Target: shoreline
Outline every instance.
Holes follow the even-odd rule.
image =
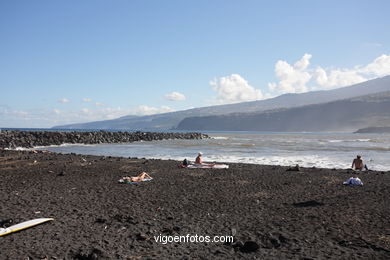
[[[54,217],[54,221],[0,238],[4,259],[44,259],[177,259],[211,258],[216,259],[310,259],[323,258],[388,259],[390,255],[389,205],[390,189],[390,172],[356,172],[316,168],[302,168],[298,172],[286,171],[288,167],[233,163],[229,163],[230,169],[179,169],[179,161],[52,153],[40,151],[14,151],[0,150],[0,196],[4,200],[0,205],[1,219],[13,218],[15,223],[39,217]],[[169,243],[165,245],[155,242],[153,237],[160,235],[232,235],[234,233],[234,243]],[[136,176],[143,170],[155,178],[149,183],[121,184],[117,182],[122,176]],[[346,187],[341,182],[356,174],[365,184],[361,187]],[[253,252],[243,251],[243,243],[253,241],[259,247]]]

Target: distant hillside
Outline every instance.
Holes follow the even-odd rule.
[[[316,91],[298,94],[285,94],[271,99],[233,104],[205,107],[148,116],[126,116],[117,119],[93,122],[57,126],[53,128],[74,129],[130,129],[134,130],[141,129],[169,129],[177,127],[180,121],[188,117],[193,117],[219,115],[240,112],[259,112],[272,109],[297,107],[305,105],[315,104],[327,102],[386,91],[390,91],[390,76],[376,79],[350,86],[341,88],[324,91]]]
[[[390,133],[390,126],[386,127],[370,127],[359,129],[354,133]]]
[[[186,118],[179,123],[178,129],[185,130],[213,130],[236,131],[286,131],[291,132],[314,131],[354,131],[357,129],[369,126],[385,126],[390,125],[390,91],[331,102],[320,104],[304,106],[286,109],[271,110],[258,113],[240,113],[216,116],[196,117]]]

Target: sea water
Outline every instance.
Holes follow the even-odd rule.
[[[38,149],[46,149],[54,152],[96,155],[129,157],[182,160],[187,159],[193,162],[199,151],[203,152],[204,161],[229,163],[230,162],[289,166],[298,164],[307,167],[338,168],[349,168],[356,155],[360,154],[370,169],[377,170],[390,170],[390,135],[382,134],[327,133],[275,133],[253,132],[205,132],[212,138],[199,140],[169,140],[115,144],[79,145],[66,145],[43,147]]]

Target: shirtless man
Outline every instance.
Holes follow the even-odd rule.
[[[202,152],[199,152],[198,155],[195,160],[195,164],[203,164],[202,156]]]
[[[203,153],[202,155],[202,152],[199,152],[198,155],[195,160],[195,164],[207,165],[212,167],[216,165],[212,163],[213,164],[204,163],[202,157]]]
[[[352,169],[359,170],[363,170],[363,168],[367,170],[368,170],[367,166],[363,163],[363,160],[362,160],[360,155],[357,155],[357,158],[354,159],[352,165]]]

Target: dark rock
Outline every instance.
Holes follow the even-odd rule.
[[[95,221],[95,223],[97,223],[101,224],[106,223],[107,220],[103,218],[97,218]]]
[[[269,240],[275,249],[276,248],[277,248],[281,246],[281,244],[278,238],[274,237],[270,237]]]
[[[174,231],[178,232],[182,229],[178,226],[174,226],[173,229]]]
[[[106,259],[106,257],[102,250],[97,249],[93,249],[90,253],[81,253],[81,252],[74,255],[73,259],[76,260],[93,260]]]
[[[240,249],[241,252],[246,253],[256,252],[260,247],[255,241],[246,241],[242,247]]]

